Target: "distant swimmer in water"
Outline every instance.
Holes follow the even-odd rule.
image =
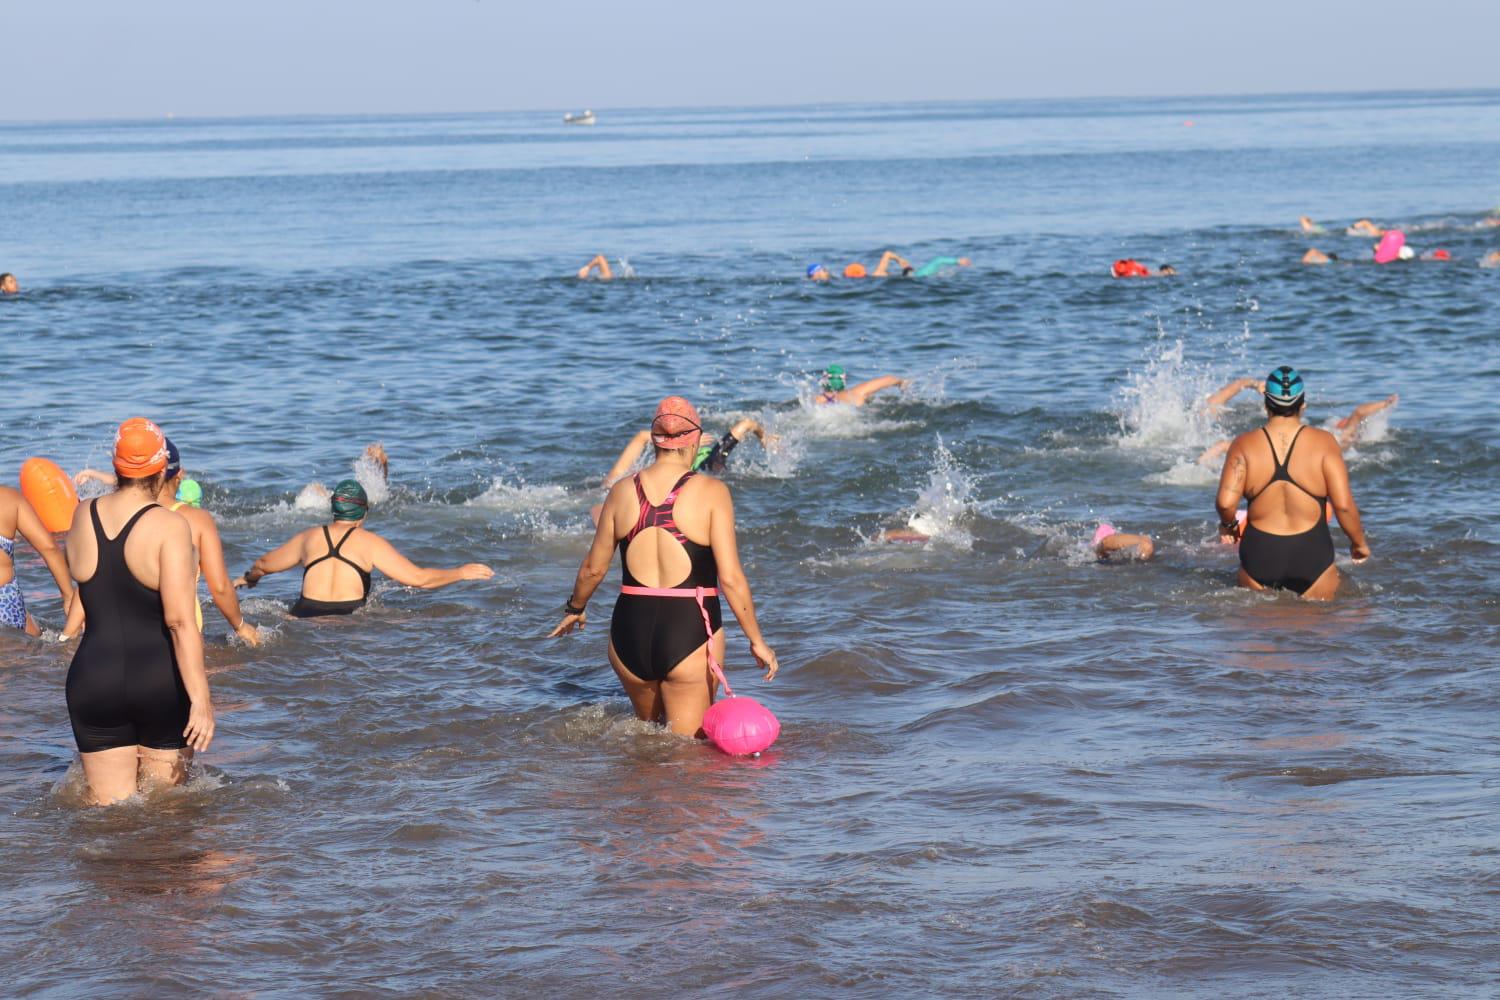
[[[1348,236],[1360,236],[1377,238],[1383,236],[1386,230],[1367,219],[1360,219],[1348,227],[1345,232]]]
[[[1111,266],[1111,275],[1115,278],[1146,278],[1160,276],[1172,276],[1178,273],[1172,265],[1164,263],[1154,272],[1146,265],[1134,259],[1126,258],[1115,261]]]
[[[820,394],[813,399],[816,405],[843,404],[862,407],[871,396],[885,389],[893,387],[903,388],[908,385],[908,380],[894,375],[885,375],[851,386],[846,386],[846,373],[843,367],[831,364],[825,370],[820,380]]]
[[[69,629],[88,623],[69,669],[65,687],[68,712],[92,803],[106,805],[129,798],[143,785],[184,783],[193,751],[207,751],[215,732],[214,712],[204,665],[202,640],[194,621],[194,559],[191,529],[184,518],[157,505],[168,459],[165,439],[157,425],[143,418],[133,418],[119,426],[114,451],[117,491],[78,505],[66,542],[69,563],[81,594],[69,617]]]
[[[362,526],[369,508],[366,492],[357,480],[347,479],[337,484],[331,496],[332,523],[309,528],[295,535],[282,546],[260,557],[244,575],[235,581],[235,586],[252,588],[265,576],[301,565],[304,571],[300,595],[289,614],[301,618],[346,615],[365,605],[371,589],[373,571],[378,570],[404,586],[435,589],[466,580],[484,580],[494,576],[490,567],[474,562],[450,569],[424,568],[412,563],[383,538]]]
[[[1154,557],[1154,542],[1149,535],[1125,533],[1119,531],[1111,524],[1105,522],[1098,525],[1092,540],[1093,551],[1101,562],[1111,562],[1123,560],[1147,561]]]
[[[1231,443],[1222,471],[1216,499],[1221,539],[1239,537],[1239,585],[1257,590],[1286,588],[1308,599],[1325,600],[1334,598],[1340,581],[1324,507],[1329,500],[1350,542],[1351,557],[1359,564],[1371,556],[1338,441],[1331,433],[1302,425],[1300,417],[1305,403],[1305,387],[1299,372],[1283,365],[1268,376],[1265,395],[1266,426],[1239,436]],[[1248,515],[1242,527],[1236,515],[1241,498],[1249,499]]]
[[[14,274],[9,272],[0,273],[0,296],[11,296],[19,294],[20,288],[17,280]]]
[[[15,571],[14,556],[15,537],[19,533],[43,559],[57,584],[65,612],[70,608],[76,597],[66,558],[34,510],[19,491],[7,486],[0,486],[0,625],[23,631],[34,637],[41,634],[40,629],[28,611]]]
[[[831,275],[826,265],[817,262],[809,264],[806,270],[806,276],[807,280],[818,282],[827,282],[831,280]]]
[[[1310,217],[1304,215],[1299,217],[1299,223],[1303,232],[1309,234],[1321,234],[1327,232],[1322,226],[1313,221]]]
[[[1234,380],[1221,387],[1207,397],[1203,406],[1203,410],[1211,414],[1220,412],[1235,396],[1244,391],[1253,390],[1261,394],[1264,390],[1264,383],[1257,379],[1245,377]]]
[[[1303,265],[1323,265],[1328,264],[1339,259],[1335,253],[1325,253],[1315,248],[1309,248],[1304,254],[1300,260]]]
[[[708,444],[700,444],[691,467],[693,471],[706,471],[718,476],[725,470],[729,456],[747,435],[753,434],[764,448],[774,447],[778,439],[776,435],[768,434],[760,423],[752,418],[745,417],[739,420],[720,438]],[[639,460],[652,438],[652,432],[648,429],[637,433],[625,447],[604,478],[604,486],[607,490],[624,477]],[[591,518],[597,526],[603,504],[591,508]]]
[[[1500,250],[1492,250],[1484,255],[1479,262],[1479,267],[1484,268],[1500,268]]]
[[[615,484],[607,497],[593,542],[581,565],[562,618],[550,637],[565,635],[586,625],[586,606],[606,574],[616,546],[621,552],[622,586],[612,616],[607,656],[639,719],[667,724],[674,733],[702,738],[702,717],[714,700],[716,685],[708,663],[723,661],[725,644],[719,595],[722,591],[750,643],[751,654],[771,681],[780,669],[775,654],[761,636],[751,591],[739,559],[731,492],[722,481],[693,472],[702,431],[696,410],[685,398],[673,396],[661,401],[650,426],[656,461],[635,476]]]
[[[582,280],[587,280],[597,271],[597,280],[610,281],[614,276],[608,261],[602,254],[594,257],[577,272],[577,279]]]
[[[202,492],[197,481],[183,479],[180,451],[170,438],[165,438],[168,458],[162,485],[155,499],[158,504],[181,515],[189,524],[198,567],[198,576],[207,583],[212,600],[234,632],[251,647],[260,644],[257,629],[244,619],[225,564],[222,542],[213,514],[200,509]],[[94,469],[84,469],[76,478],[80,485],[90,479],[112,486],[116,484],[115,476]],[[204,625],[201,606],[198,602],[195,577],[194,599],[197,627],[201,633]],[[179,495],[189,482],[193,485],[188,496],[196,496],[198,502],[192,502]]]
[[[1337,438],[1341,448],[1348,448],[1357,442],[1359,433],[1365,420],[1369,417],[1394,405],[1399,401],[1399,396],[1394,394],[1386,399],[1359,404],[1348,416],[1335,420],[1332,425],[1339,432]],[[1210,465],[1227,452],[1232,442],[1228,440],[1222,440],[1209,447],[1195,460],[1198,465]]]

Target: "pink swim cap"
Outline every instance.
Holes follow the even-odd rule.
[[[698,413],[692,403],[680,396],[669,396],[661,401],[657,408],[651,424],[652,441],[656,446],[667,449],[676,449],[696,446],[702,429]]]
[[[1382,264],[1391,262],[1399,257],[1401,249],[1405,243],[1405,237],[1402,231],[1393,229],[1386,232],[1381,238],[1375,250],[1375,261]]]
[[[1093,537],[1091,544],[1096,546],[1104,539],[1118,532],[1116,528],[1106,522],[1099,524]]]

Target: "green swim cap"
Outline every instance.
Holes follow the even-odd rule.
[[[828,365],[824,372],[821,382],[823,389],[836,392],[841,391],[845,388],[845,370],[841,365]]]
[[[337,484],[331,496],[331,505],[334,521],[356,521],[366,517],[368,509],[368,500],[366,492],[360,483],[354,479],[344,479]]]
[[[717,442],[706,443],[699,446],[691,467],[694,470],[698,470],[707,460],[717,446]]]
[[[200,507],[203,494],[201,486],[197,481],[190,478],[184,478],[180,483],[176,496],[176,500],[190,505],[196,508]]]

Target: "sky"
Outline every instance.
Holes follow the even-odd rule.
[[[1240,5],[1211,0],[801,0],[660,0],[553,2],[528,0],[148,0],[0,0],[0,120],[32,120],[583,109],[1143,95],[1197,95],[1281,92],[1491,88],[1500,86],[1500,3],[1495,0],[1264,0]]]

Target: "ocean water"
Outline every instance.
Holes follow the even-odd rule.
[[[497,578],[426,593],[379,582],[371,607],[345,621],[286,621],[297,574],[267,580],[245,603],[268,642],[251,651],[206,611],[219,735],[188,787],[108,810],[84,809],[62,692],[70,649],[0,633],[1,958],[11,995],[448,996],[616,994],[1054,996],[1495,996],[1500,978],[1500,784],[1496,517],[1499,271],[1476,266],[1500,235],[1482,223],[1500,200],[1500,92],[603,112],[594,129],[565,129],[554,114],[0,125],[0,269],[17,272],[24,294],[1,302],[0,479],[37,453],[73,469],[106,464],[113,426],[134,413],[162,422],[219,518],[232,570],[317,519],[301,488],[347,476],[367,441],[385,442],[393,476],[369,523],[421,564],[490,563]],[[781,437],[774,453],[748,441],[729,465],[744,560],[782,676],[765,686],[731,625],[730,677],[783,719],[783,739],[760,761],[732,760],[634,721],[604,658],[614,570],[581,637],[546,640],[590,537],[587,511],[615,454],[668,392],[692,397],[715,432],[749,414]],[[1399,392],[1346,455],[1375,557],[1355,568],[1335,530],[1346,589],[1327,607],[1234,589],[1235,556],[1213,539],[1215,472],[1192,461],[1211,442],[1257,423],[1251,396],[1209,419],[1197,402],[1218,383],[1288,363],[1305,373],[1313,424]],[[967,253],[974,267],[922,281],[804,283],[808,262],[872,261],[888,246],[914,259]],[[857,379],[894,371],[913,383],[861,410],[809,406],[816,371],[837,361]],[[1362,215],[1405,228],[1416,249],[1449,248],[1455,260],[1376,268],[1343,226]],[[1101,567],[1084,544],[1101,519],[1157,537],[1155,562]],[[39,559],[22,543],[17,567],[34,612],[54,637],[62,616]],[[1121,255],[1178,267],[1172,280],[1112,282],[1107,265]],[[605,285],[569,277],[596,252],[635,276]],[[881,543],[881,531],[913,525],[934,537],[922,546]],[[1337,252],[1346,264],[1300,267],[1307,246]],[[1300,233],[1304,212],[1331,234]]]

